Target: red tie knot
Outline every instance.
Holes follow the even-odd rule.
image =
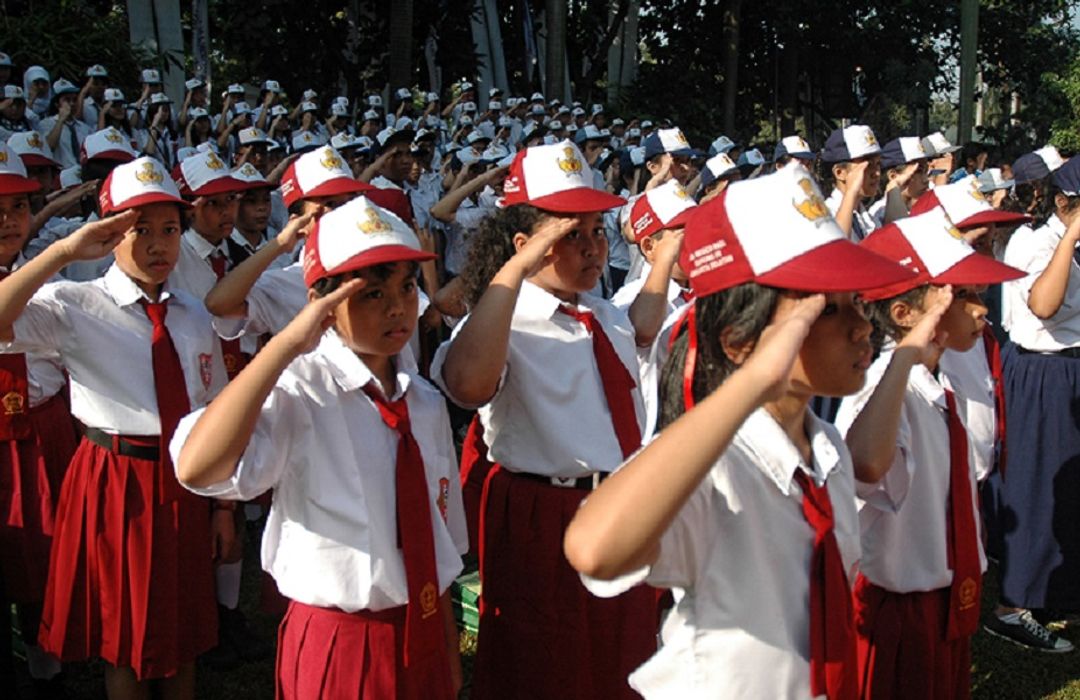
[[[564,304],[559,307],[560,312],[582,323],[591,334],[593,330],[595,322],[595,317],[591,311],[582,311],[568,304]]]
[[[140,302],[144,307],[149,318],[155,327],[164,326],[167,310],[167,306],[166,302],[151,302],[144,300]]]

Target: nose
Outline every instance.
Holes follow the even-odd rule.
[[[851,323],[851,338],[856,342],[861,342],[869,338],[873,330],[873,326],[860,306],[853,304],[850,311]]]

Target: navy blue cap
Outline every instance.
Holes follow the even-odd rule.
[[[1040,180],[1046,178],[1051,172],[1047,164],[1038,154],[1033,152],[1021,156],[1012,164],[1013,178],[1016,184],[1023,184]]]
[[[834,130],[829,136],[821,153],[822,160],[827,163],[841,163],[880,153],[881,149],[872,130],[866,125],[852,125],[844,128]]]
[[[669,129],[656,129],[644,139],[645,156],[646,160],[665,153],[675,156],[685,156],[692,157],[698,154],[689,144],[682,132],[677,127]]]
[[[1067,196],[1072,197],[1080,195],[1080,158],[1072,158],[1067,161],[1060,168],[1053,172],[1052,181]]]
[[[892,140],[885,145],[881,152],[881,169],[886,170],[929,158],[921,140],[917,137],[901,137]]]
[[[810,147],[808,143],[799,136],[796,135],[783,138],[774,150],[773,160],[777,161],[781,158],[787,156],[800,159],[811,160],[815,160],[815,154]]]

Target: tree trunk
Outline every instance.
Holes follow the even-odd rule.
[[[546,58],[545,73],[546,77],[545,94],[548,99],[554,98],[563,99],[566,88],[566,34],[567,4],[565,0],[545,0]]]
[[[412,0],[390,0],[389,38],[389,70],[388,75],[391,91],[412,85],[412,44],[413,4]]]
[[[724,133],[730,135],[734,133],[736,122],[736,102],[738,91],[738,79],[739,57],[738,49],[740,28],[741,0],[728,0],[726,9],[723,16],[724,79],[723,118],[723,125]]]

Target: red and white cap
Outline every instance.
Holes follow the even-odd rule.
[[[1031,218],[1023,214],[994,209],[981,190],[979,181],[975,176],[971,175],[944,186],[939,186],[923,194],[914,204],[911,210],[911,215],[920,215],[939,206],[958,229],[962,229],[999,223],[1006,224],[1019,224],[1029,222]]]
[[[310,286],[320,279],[384,263],[403,261],[419,261],[435,259],[436,255],[421,250],[419,241],[412,228],[393,213],[374,204],[365,196],[359,196],[319,218],[308,237],[304,247],[303,265],[305,285]]]
[[[245,146],[255,144],[270,144],[271,140],[262,129],[252,126],[240,130],[238,134],[238,138],[240,146]]]
[[[231,174],[232,177],[246,184],[245,189],[254,189],[262,187],[269,187],[270,184],[254,165],[246,161],[244,164],[234,169]]]
[[[542,210],[561,213],[577,213],[600,212],[625,204],[625,200],[593,187],[593,173],[577,146],[567,139],[559,143],[529,147],[519,152],[510,166],[504,185],[503,207],[526,203]]]
[[[302,199],[368,191],[374,188],[370,185],[355,179],[337,150],[330,146],[324,146],[301,156],[288,167],[283,176],[280,187],[284,202],[287,207]]]
[[[19,155],[26,167],[39,166],[49,166],[59,169],[60,165],[54,158],[51,150],[41,135],[36,131],[15,132],[8,140],[7,145]]]
[[[112,126],[90,134],[84,141],[81,150],[81,161],[84,165],[89,160],[97,159],[129,162],[139,157],[127,136]]]
[[[695,202],[677,181],[671,180],[661,186],[654,188],[635,200],[631,207],[630,220],[636,243],[639,242],[662,230],[685,226],[686,222],[696,206]]]
[[[106,178],[99,193],[99,207],[101,215],[105,216],[139,206],[162,202],[170,202],[185,206],[189,205],[182,199],[174,181],[164,169],[160,162],[150,156],[143,156],[131,162],[116,166]]]
[[[6,144],[0,141],[0,195],[28,194],[39,190],[41,186],[37,180],[29,178],[23,161],[15,151]]]
[[[696,208],[687,223],[679,263],[688,275],[691,288],[699,298],[748,282],[792,290],[818,292],[858,291],[896,283],[911,277],[911,273],[898,265],[856,245],[847,239],[831,215],[809,172],[797,162],[768,176],[733,183],[718,197]]]
[[[918,215],[904,218],[875,231],[861,243],[860,247],[870,250],[907,268],[913,275],[906,279],[885,284],[862,294],[864,299],[871,301],[890,298],[926,284],[985,285],[1018,279],[1025,276],[1025,272],[978,253],[964,241],[962,235],[940,206]]]
[[[227,164],[213,150],[206,150],[195,154],[185,159],[173,169],[172,175],[180,192],[185,196],[194,197],[209,196],[251,189],[251,184],[233,177]]]

